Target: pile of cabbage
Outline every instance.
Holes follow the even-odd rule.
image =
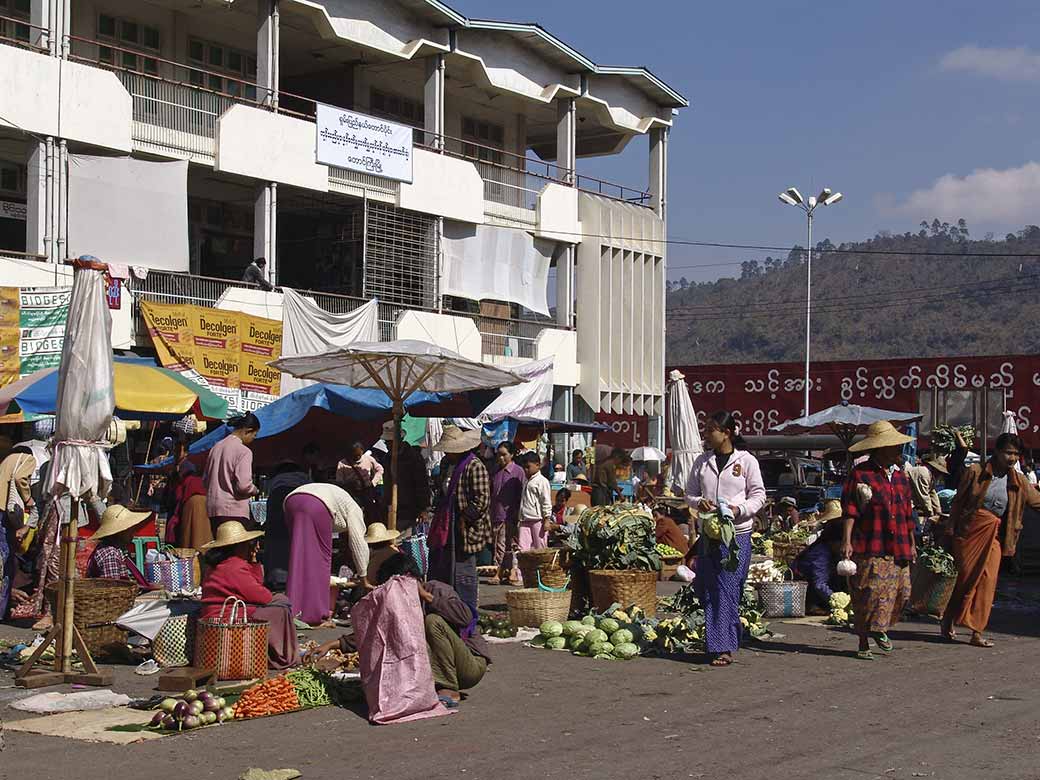
[[[532,646],[553,650],[569,650],[571,654],[603,660],[630,660],[648,649],[656,638],[652,620],[648,620],[642,610],[637,605],[623,611],[618,603],[603,613],[590,613],[580,620],[556,621],[547,621],[540,626],[539,633],[531,642]]]

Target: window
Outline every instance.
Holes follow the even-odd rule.
[[[257,94],[256,82],[257,68],[256,57],[247,52],[227,47],[223,45],[195,39],[189,39],[189,60],[207,72],[192,70],[189,75],[191,83],[214,91],[236,96],[243,96],[250,100],[256,100]]]
[[[26,192],[26,167],[4,161],[0,161],[0,192],[7,195],[11,195],[24,196]]]
[[[27,43],[31,41],[31,27],[27,24],[23,24],[5,19],[0,19],[0,38]],[[0,15],[17,19],[30,20],[31,6],[31,0],[0,0]]]
[[[425,126],[424,106],[421,102],[377,89],[373,87],[370,91],[370,111],[375,115],[413,127],[413,143],[422,145],[424,134],[421,129]]]
[[[145,56],[149,53],[159,55],[161,48],[161,34],[157,28],[143,25],[135,21],[102,13],[98,15],[97,26],[97,35],[100,40],[112,40],[119,48],[100,45],[98,49],[99,61],[127,70],[158,76],[159,66],[157,58]]]
[[[504,155],[500,150],[504,149],[504,131],[503,127],[490,122],[468,118],[463,118],[462,129],[462,139],[475,142],[474,144],[463,144],[463,154],[468,157],[504,165]]]
[[[1003,422],[1003,412],[1006,404],[1003,389],[926,389],[919,391],[919,411],[923,416],[920,426],[921,434],[928,434],[935,426],[942,425],[959,426],[970,425],[980,432],[990,441],[1000,434]]]

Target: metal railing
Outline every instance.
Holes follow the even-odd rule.
[[[190,304],[213,306],[229,288],[256,288],[251,284],[232,280],[181,273],[151,270],[146,279],[134,279],[131,284],[134,300],[133,318],[137,335],[146,333],[140,314],[139,300],[146,300],[170,304]],[[535,357],[535,342],[540,332],[545,328],[565,329],[554,322],[503,318],[446,310],[445,314],[473,319],[481,335],[483,355],[529,358]],[[334,313],[349,313],[366,304],[366,299],[326,292],[299,290],[300,294],[312,298],[321,308]],[[420,311],[431,312],[435,310],[378,302],[379,337],[383,340],[394,340],[397,336],[397,321],[404,311]]]
[[[48,28],[33,24],[25,19],[0,14],[0,43],[42,52],[49,52],[48,40],[49,32]]]

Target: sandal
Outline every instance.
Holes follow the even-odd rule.
[[[869,649],[864,650],[859,650],[855,655],[856,659],[867,661],[872,661],[876,658]]]
[[[447,709],[451,710],[458,709],[459,705],[459,702],[446,695],[438,695],[438,699],[441,704]]]
[[[893,649],[893,645],[886,633],[883,632],[878,634],[874,637],[875,642],[880,650],[884,653],[887,654],[891,653]]]
[[[990,648],[994,647],[994,643],[990,640],[983,637],[978,637],[977,640],[974,636],[969,643],[973,646],[983,648]]]
[[[725,667],[732,665],[733,661],[732,656],[727,653],[722,653],[713,658],[710,663],[710,666],[718,668]]]

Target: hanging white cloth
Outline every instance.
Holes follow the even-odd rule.
[[[344,347],[356,342],[377,341],[379,336],[378,303],[375,298],[354,311],[344,314],[330,313],[320,308],[317,304],[288,288],[283,288],[283,328],[282,357],[320,353],[335,347]],[[286,395],[314,382],[299,379],[283,372],[281,383],[281,395]]]
[[[667,395],[667,418],[669,439],[672,450],[672,460],[671,481],[673,489],[677,492],[685,491],[686,485],[695,460],[703,451],[703,443],[684,374],[677,370],[669,372],[669,381]]]
[[[463,429],[474,429],[486,423],[494,422],[509,417],[517,417],[547,420],[551,418],[553,387],[554,358],[550,357],[512,367],[510,371],[525,380],[520,384],[503,389],[498,397],[476,418],[456,418],[456,424]]]

